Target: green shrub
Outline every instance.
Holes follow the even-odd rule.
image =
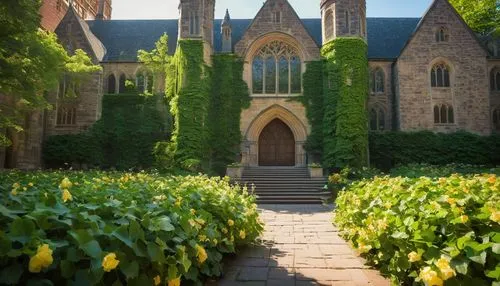
[[[485,166],[480,166],[461,164],[450,164],[442,166],[431,165],[425,164],[408,164],[410,165],[401,166],[394,168],[390,171],[390,175],[394,177],[400,176],[412,178],[417,178],[425,176],[435,178],[443,177],[447,177],[453,174],[460,174],[464,175],[473,174],[489,173],[493,174],[500,175],[500,168],[489,168]]]
[[[194,177],[161,177],[155,174],[106,172],[56,172],[52,173],[36,172],[30,173],[13,172],[0,174],[0,269],[1,283],[23,285],[62,285],[71,284],[94,285],[166,285],[166,281],[190,280],[199,285],[206,276],[220,276],[223,254],[235,252],[237,247],[253,242],[262,231],[253,197],[244,190],[230,186],[227,181],[200,176]]]
[[[433,179],[426,177],[417,178],[389,177],[376,177],[372,180],[365,180],[353,183],[339,195],[335,220],[343,236],[351,242],[368,260],[385,274],[389,275],[397,285],[440,285],[446,279],[446,285],[499,285],[500,277],[500,180],[494,175],[486,174],[471,176],[452,175],[446,178]]]
[[[459,132],[450,134],[436,133],[427,131],[413,133],[403,132],[374,132],[370,134],[370,155],[372,165],[384,170],[388,170],[397,165],[403,165],[415,163],[424,163],[434,165],[444,165],[454,163],[461,164],[484,165],[500,165],[500,135],[485,137],[464,132]]]

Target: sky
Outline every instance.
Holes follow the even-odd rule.
[[[113,0],[113,19],[178,19],[178,6],[179,0]],[[421,17],[430,5],[433,0],[367,0],[367,13],[368,17]],[[224,18],[226,8],[228,8],[233,19],[246,19],[253,18],[256,14],[265,0],[216,0],[216,19]],[[288,0],[292,5],[301,18],[320,18],[319,0]]]

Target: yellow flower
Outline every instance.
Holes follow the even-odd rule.
[[[461,222],[464,224],[468,222],[469,221],[469,217],[466,215],[462,215],[460,218]]]
[[[456,203],[456,199],[452,198],[448,198],[447,201],[450,205],[455,205]]]
[[[31,181],[28,185],[28,186],[33,187],[34,185]]]
[[[447,280],[455,276],[456,276],[456,272],[450,267],[448,268],[440,269],[441,274],[441,278],[446,281]]]
[[[417,262],[421,260],[421,255],[416,252],[412,252],[408,254],[408,257],[409,261],[413,263],[413,262]]]
[[[17,190],[15,189],[14,188],[11,192],[12,195],[15,196],[18,194]]]
[[[214,246],[215,245],[219,244],[218,243],[218,240],[217,239],[213,239]]]
[[[175,205],[178,207],[182,206],[181,205],[181,202],[180,201],[176,201]]]
[[[196,214],[196,210],[192,209],[190,211],[192,215],[195,215]]]
[[[168,282],[168,286],[180,286],[181,282],[180,277],[172,280],[170,280]]]
[[[114,253],[109,253],[109,254],[105,256],[102,262],[102,266],[105,272],[109,272],[115,269],[118,265],[120,261],[116,259],[116,254]]]
[[[39,273],[43,268],[47,268],[53,263],[53,259],[52,255],[53,251],[50,249],[48,244],[45,244],[38,247],[37,254],[30,258],[29,265],[29,271],[33,273]]]
[[[230,219],[228,220],[228,224],[231,228],[234,224],[234,221]]]
[[[18,184],[17,182],[13,184],[12,187],[14,189],[19,189],[21,187],[19,183]]]
[[[500,211],[495,210],[493,211],[492,212],[492,213],[490,217],[490,221],[491,220],[495,222],[500,223]]]
[[[241,230],[239,234],[239,235],[241,239],[245,239],[246,238],[246,234],[244,230]]]
[[[449,262],[449,261],[445,256],[441,256],[441,258],[435,263],[437,267],[438,266],[441,269],[448,268],[450,267]]]
[[[195,219],[195,220],[198,224],[203,225],[206,223],[205,220],[201,219]]]
[[[496,176],[495,175],[491,175],[493,176],[489,177],[488,182],[491,184],[495,184],[496,180]]]
[[[228,232],[229,231],[225,228],[223,228],[222,231],[224,234],[227,234]]]
[[[66,189],[64,189],[62,195],[62,200],[65,202],[74,200],[73,199],[71,193]]]
[[[204,235],[199,235],[198,237],[201,242],[203,242],[207,240],[207,237]]]
[[[68,178],[64,178],[61,183],[60,186],[61,189],[68,189],[72,187],[72,183],[71,182]]]
[[[153,279],[154,281],[154,285],[157,286],[161,284],[161,279],[159,275],[158,275]]]
[[[202,264],[205,262],[208,257],[208,256],[205,249],[201,246],[200,245],[196,245],[196,246],[198,261],[201,265]]]
[[[358,243],[358,251],[361,253],[368,253],[372,248],[373,247],[369,245],[365,245],[364,243]]]
[[[431,267],[425,267],[420,273],[419,275],[420,279],[424,282],[426,286],[441,286],[443,285],[443,281],[440,277],[439,279],[437,272],[432,270]]]

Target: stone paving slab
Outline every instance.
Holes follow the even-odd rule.
[[[249,286],[255,285],[298,286],[317,285],[340,286],[361,286],[366,285],[387,286],[391,283],[377,272],[364,265],[365,261],[357,255],[349,245],[338,235],[338,230],[332,225],[332,207],[313,205],[260,205],[259,211],[265,224],[265,231],[261,238],[261,244],[242,251],[234,258],[225,262],[224,277],[219,281],[209,284],[211,285],[234,286],[244,285]]]

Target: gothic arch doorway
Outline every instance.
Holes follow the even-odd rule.
[[[259,137],[259,166],[295,166],[295,148],[296,144],[293,132],[288,125],[279,119],[274,119],[263,129]]]

